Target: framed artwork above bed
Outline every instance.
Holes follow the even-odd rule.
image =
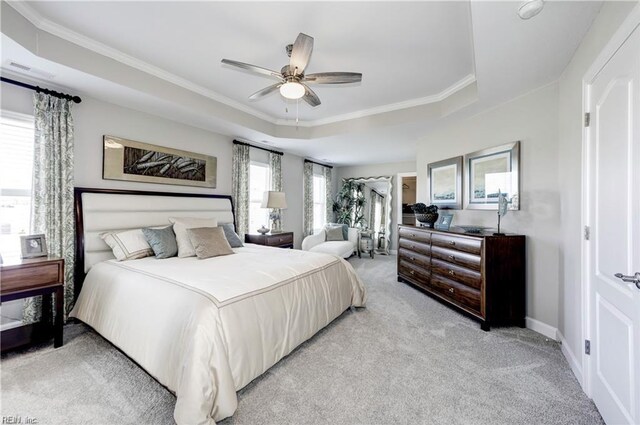
[[[159,146],[106,135],[103,138],[103,179],[178,185],[185,185],[212,188],[216,188],[217,158],[212,156]]]

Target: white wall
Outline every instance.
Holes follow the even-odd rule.
[[[197,193],[231,194],[232,143],[233,137],[215,133],[162,118],[152,115],[83,96],[82,103],[74,105],[73,113],[75,126],[75,186],[82,187]],[[110,135],[210,155],[217,157],[217,187],[213,189],[184,186],[106,180],[102,179],[102,135]],[[284,154],[282,168],[284,187],[290,208],[283,213],[284,229],[296,232],[296,245],[299,247],[302,233],[302,175],[303,159],[294,155]],[[29,114],[33,113],[32,92],[27,90],[3,83],[1,89],[3,109]]]
[[[521,190],[520,195],[521,207],[520,211],[511,211],[502,221],[505,231],[527,235],[527,316],[551,327],[551,332],[554,338],[558,321],[560,205],[557,171],[557,119],[558,84],[552,84],[472,117],[448,123],[430,133],[418,142],[417,167],[418,185],[417,200],[427,203],[427,164],[478,150],[516,141],[521,141],[520,178]],[[496,227],[496,211],[462,210],[454,212],[454,224],[472,224]]]
[[[582,332],[581,279],[581,243],[582,239],[581,218],[581,181],[582,133],[583,127],[582,104],[582,78],[595,59],[637,2],[605,2],[599,14],[565,70],[559,82],[559,109],[558,172],[560,194],[561,220],[560,236],[561,240],[560,261],[560,272],[559,319],[558,328],[563,340],[563,349],[579,381],[582,376],[582,350],[584,337]]]
[[[397,196],[402,193],[397,180],[397,173],[416,172],[416,162],[398,162],[396,163],[388,163],[369,165],[340,167],[334,168],[333,182],[334,186],[334,195],[338,191],[342,184],[342,180],[346,178],[365,177],[392,176],[391,206],[391,221],[390,250],[396,250],[397,238],[397,213],[396,209],[397,201]]]

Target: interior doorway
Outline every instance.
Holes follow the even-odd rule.
[[[399,219],[397,223],[402,224],[415,225],[415,217],[409,205],[415,204],[417,196],[417,178],[416,173],[399,173],[398,178],[399,195],[398,198],[398,215]]]

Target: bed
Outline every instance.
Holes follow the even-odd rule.
[[[71,316],[87,324],[121,350],[176,395],[175,419],[178,424],[212,424],[232,415],[237,407],[237,392],[352,306],[363,307],[367,298],[365,289],[349,262],[331,255],[246,244],[232,255],[201,260],[195,257],[158,260],[153,257],[117,262],[99,235],[104,231],[168,225],[168,216],[217,218],[219,223],[234,223],[231,197],[219,195],[192,195],[150,192],[138,192],[77,188],[76,193],[76,282],[78,297]]]

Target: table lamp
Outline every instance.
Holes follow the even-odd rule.
[[[280,212],[279,210],[287,208],[286,198],[284,192],[276,191],[265,191],[263,197],[261,208],[268,208],[272,209],[270,216],[272,223],[271,234],[283,232],[278,227],[278,222],[280,219]]]

